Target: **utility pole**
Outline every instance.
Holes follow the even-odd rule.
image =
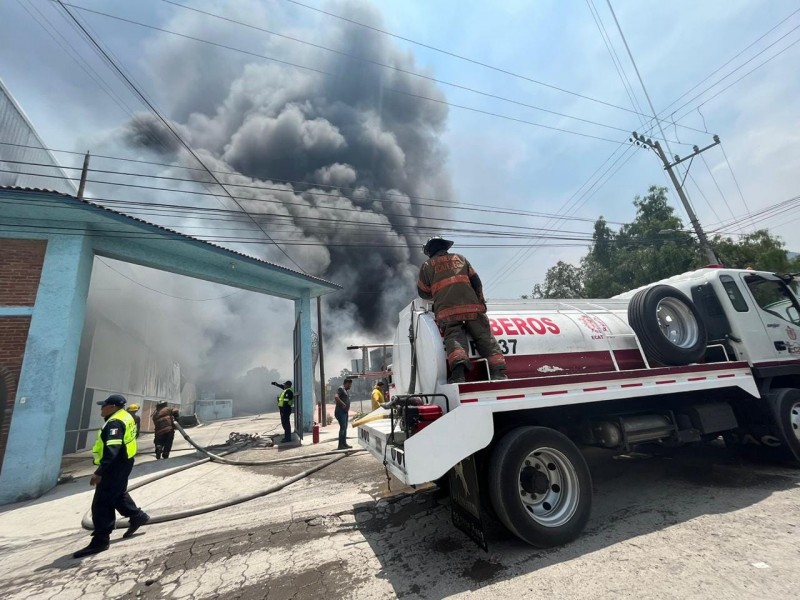
[[[711,264],[719,264],[719,261],[684,192],[682,183],[678,179],[673,168],[686,160],[690,161],[687,174],[694,157],[719,144],[720,140],[717,134],[713,136],[714,143],[700,149],[697,145],[693,146],[693,153],[682,158],[677,155],[674,158],[674,162],[670,162],[659,142],[640,136],[637,132],[633,132],[633,137],[631,141],[636,140],[637,145],[642,145],[655,150],[663,164],[689,217],[691,223],[697,236],[702,250]]]
[[[326,398],[326,383],[324,373],[324,364],[323,341],[322,328],[321,305],[321,297],[317,295],[318,339],[318,344],[321,387],[319,417],[319,424],[321,428],[327,425]]]
[[[89,162],[90,154],[88,150],[85,155],[77,195],[78,199],[83,199],[84,195],[86,180],[87,179]]]

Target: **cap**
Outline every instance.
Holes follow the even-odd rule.
[[[98,401],[97,404],[101,406],[112,406],[124,407],[126,403],[126,400],[124,396],[117,394],[112,394],[103,401]]]
[[[284,383],[285,386],[290,387],[292,386],[292,381],[288,380]]]
[[[385,385],[386,384],[382,381],[378,381],[376,384],[376,386],[381,386],[381,387]]]
[[[128,411],[131,412],[135,412],[139,410],[140,408],[139,404],[135,403],[131,403],[127,408]]]

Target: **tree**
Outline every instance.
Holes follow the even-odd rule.
[[[792,264],[798,262],[789,260],[783,241],[770,235],[766,229],[761,229],[742,237],[738,243],[733,241],[730,237],[724,238],[717,235],[712,242],[721,261],[725,266],[735,268],[744,268],[751,267],[756,270],[760,270],[776,272],[791,272]]]
[[[559,261],[555,266],[548,269],[543,286],[539,284],[534,285],[532,293],[532,298],[583,298],[583,276],[581,268],[572,265],[563,261]]]
[[[561,261],[547,271],[544,283],[534,285],[532,297],[537,298],[605,298],[678,274],[701,267],[707,262],[694,235],[685,230],[682,222],[668,202],[665,188],[651,185],[645,197],[636,196],[633,202],[637,214],[631,222],[621,226],[617,233],[611,230],[602,216],[595,222],[592,245],[578,267]],[[711,242],[724,266],[736,268],[752,267],[757,270],[780,272],[800,272],[800,256],[789,258],[783,242],[764,229],[744,236],[738,242],[718,235]]]

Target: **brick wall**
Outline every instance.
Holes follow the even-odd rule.
[[[34,304],[38,288],[46,247],[46,240],[29,240],[0,238],[0,306],[30,306]]]
[[[36,298],[46,249],[46,240],[0,239],[0,306],[33,306]],[[27,316],[0,316],[0,470],[2,467],[10,426],[31,318]]]
[[[11,417],[15,402],[17,389],[31,319],[28,315],[18,317],[0,317],[0,401],[3,405],[0,405],[0,469],[1,471],[10,427]]]

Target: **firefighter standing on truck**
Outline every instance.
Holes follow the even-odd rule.
[[[500,347],[491,332],[481,281],[476,272],[464,256],[447,252],[454,243],[437,236],[430,238],[424,246],[422,251],[430,258],[421,266],[418,283],[418,294],[424,299],[433,300],[435,317],[443,336],[450,374],[449,383],[465,382],[466,370],[471,368],[468,353],[468,333],[475,342],[478,353],[488,361],[491,379],[506,379],[506,363]]]
[[[275,382],[271,384],[282,389],[277,402],[279,410],[281,422],[284,430],[284,437],[281,443],[288,443],[292,441],[292,438],[290,417],[293,411],[294,401],[294,394],[291,381],[286,381],[283,385]]]
[[[115,511],[130,519],[130,524],[122,538],[128,538],[143,525],[149,521],[150,517],[138,507],[127,492],[128,479],[132,469],[137,448],[137,429],[132,416],[125,409],[126,399],[118,394],[113,394],[103,401],[98,402],[105,423],[98,435],[92,450],[94,461],[97,468],[90,480],[90,485],[95,486],[95,491],[91,509],[93,526],[92,539],[88,546],[74,553],[73,558],[80,558],[108,550],[110,537],[115,525]]]

